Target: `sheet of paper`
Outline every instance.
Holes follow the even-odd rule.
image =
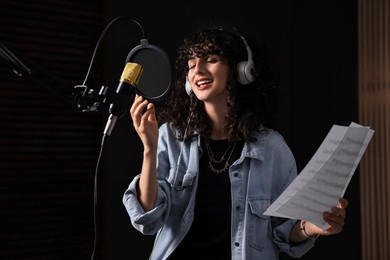
[[[269,207],[263,214],[267,215],[306,220],[311,222],[324,229],[328,227],[327,223],[323,219],[322,213],[329,210],[338,204],[338,199],[343,196],[354,173],[374,133],[374,130],[352,122],[349,127],[336,125],[333,125],[328,134],[312,158],[296,178],[288,187]]]

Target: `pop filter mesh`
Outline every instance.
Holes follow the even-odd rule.
[[[142,66],[143,70],[142,74],[139,81],[137,88],[137,93],[141,95],[147,99],[153,101],[158,101],[166,97],[171,87],[173,79],[172,65],[167,55],[164,51],[157,47],[153,45],[147,45],[141,46],[141,45],[133,49],[128,55],[127,62],[131,62],[136,63]]]

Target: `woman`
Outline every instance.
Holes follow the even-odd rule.
[[[268,206],[282,193],[297,175],[296,163],[292,153],[283,138],[273,127],[275,81],[264,56],[259,52],[253,53],[245,38],[233,28],[210,24],[200,28],[185,38],[179,49],[175,65],[179,76],[170,96],[160,109],[137,95],[130,110],[134,126],[143,144],[144,149],[141,173],[132,180],[123,197],[123,201],[134,227],[146,235],[156,235],[150,259],[260,259],[271,260],[279,258],[279,251],[297,258],[302,256],[311,248],[319,235],[330,235],[342,232],[348,201],[341,197],[339,205],[324,213],[324,219],[330,226],[324,231],[310,222],[263,215]]]

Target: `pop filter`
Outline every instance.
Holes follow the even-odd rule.
[[[143,69],[142,75],[135,90],[137,94],[142,96],[150,101],[159,101],[165,98],[169,93],[172,85],[174,81],[175,75],[172,64],[166,52],[159,47],[149,44],[147,39],[141,39],[140,44],[131,50],[128,55],[126,61],[126,65],[128,62],[140,64]]]

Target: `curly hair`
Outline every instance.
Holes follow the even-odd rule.
[[[160,123],[169,122],[178,130],[180,140],[189,140],[195,132],[206,138],[211,134],[211,124],[205,111],[203,102],[197,99],[192,92],[189,96],[184,88],[188,71],[188,60],[192,57],[203,57],[209,55],[219,55],[228,65],[230,69],[228,84],[227,110],[225,127],[229,140],[254,141],[254,135],[262,129],[273,128],[277,105],[276,104],[278,89],[276,74],[272,67],[264,48],[255,49],[251,47],[253,60],[257,74],[255,81],[245,86],[240,84],[237,80],[237,64],[248,59],[247,48],[241,36],[234,27],[211,22],[202,24],[192,33],[187,36],[179,47],[175,65],[177,76],[176,82],[169,96],[157,110],[157,116]]]

